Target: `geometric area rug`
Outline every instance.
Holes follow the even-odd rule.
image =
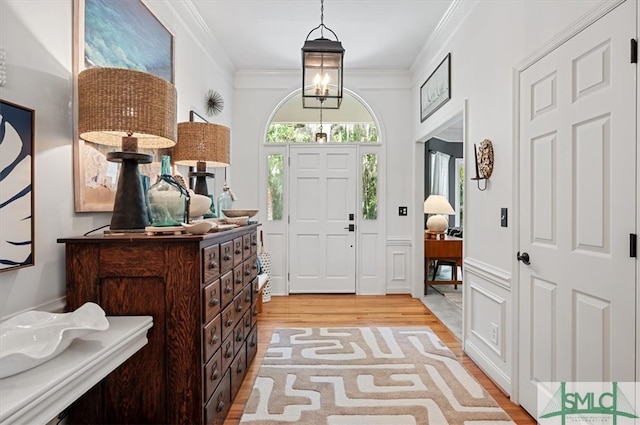
[[[461,425],[482,424],[513,424],[509,417],[479,383],[464,368],[454,355],[428,327],[331,327],[327,328],[279,328],[274,331],[241,420],[240,425],[307,424],[346,425],[388,425],[457,424]]]

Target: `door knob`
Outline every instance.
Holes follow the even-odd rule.
[[[528,253],[527,252],[523,252],[521,255],[519,251],[517,254],[517,260],[521,261],[526,265],[530,265],[530,258]]]

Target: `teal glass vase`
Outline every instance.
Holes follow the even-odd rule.
[[[187,190],[175,180],[171,174],[170,157],[167,155],[163,155],[161,165],[161,173],[156,183],[150,187],[147,193],[147,200],[151,225],[155,227],[160,227],[179,226],[183,223],[187,222],[187,205],[189,196]]]

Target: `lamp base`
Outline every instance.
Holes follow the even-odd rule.
[[[426,225],[427,224],[428,233],[437,233],[444,234],[448,227],[448,221],[443,215],[435,214],[428,218]]]
[[[132,231],[137,234],[149,224],[149,217],[146,202],[146,197],[138,167],[138,163],[149,163],[153,160],[150,155],[133,152],[112,152],[107,155],[107,159],[111,162],[121,163],[118,179],[113,212],[110,227],[111,232],[127,233]]]

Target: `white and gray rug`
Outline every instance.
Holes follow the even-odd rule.
[[[357,327],[353,328],[288,328],[275,330],[264,358],[241,420],[240,425],[311,424],[343,425],[492,424],[513,424],[509,417],[475,379],[466,371],[453,354],[428,327],[400,328],[376,327]]]

